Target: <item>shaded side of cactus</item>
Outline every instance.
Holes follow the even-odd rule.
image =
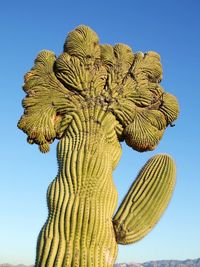
[[[28,143],[38,145],[41,152],[48,152],[51,144],[55,139],[59,139],[57,150],[58,163],[59,167],[57,175],[48,188],[47,197],[49,213],[48,218],[39,235],[37,244],[36,267],[106,267],[113,266],[117,255],[117,243],[124,244],[135,242],[145,236],[158,220],[166,207],[171,195],[175,178],[175,167],[169,156],[159,155],[150,160],[143,169],[127,194],[119,209],[113,217],[117,204],[117,192],[113,182],[112,173],[120,158],[121,152],[120,142],[124,141],[135,150],[141,152],[155,149],[162,137],[167,126],[172,124],[177,117],[179,112],[178,102],[174,96],[164,91],[160,84],[162,77],[162,68],[159,55],[155,52],[150,51],[146,53],[134,53],[130,47],[124,44],[108,45],[100,45],[97,34],[87,26],[81,25],[68,34],[65,42],[63,53],[57,58],[52,51],[44,50],[39,53],[31,70],[25,75],[23,88],[26,94],[22,104],[25,110],[17,126],[28,135]]]

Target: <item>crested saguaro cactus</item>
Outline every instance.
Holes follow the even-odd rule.
[[[17,126],[28,135],[28,142],[38,144],[41,152],[47,152],[51,143],[56,139],[60,139],[57,149],[57,155],[59,167],[58,174],[48,188],[47,197],[49,213],[48,218],[39,235],[37,246],[36,267],[67,267],[71,266],[90,267],[102,267],[113,266],[117,255],[118,244],[127,244],[136,242],[145,236],[157,222],[169,202],[175,183],[175,166],[173,160],[167,155],[156,155],[147,162],[132,185],[118,210],[114,215],[117,203],[117,192],[113,182],[112,173],[118,162],[121,155],[121,149],[120,142],[125,141],[127,145],[140,152],[154,149],[161,139],[165,129],[177,118],[179,110],[176,98],[169,93],[164,92],[163,88],[159,84],[162,78],[162,68],[159,55],[154,52],[140,53],[134,53],[129,46],[123,44],[109,45],[100,45],[98,37],[94,31],[87,26],[81,25],[68,34],[64,46],[64,52],[57,58],[53,52],[45,50],[39,53],[35,61],[35,65],[25,76],[24,90],[27,95],[23,101],[24,113]]]

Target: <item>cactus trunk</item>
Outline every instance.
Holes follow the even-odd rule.
[[[61,140],[58,145],[57,152],[59,167],[58,175],[50,185],[47,194],[49,212],[49,216],[46,223],[42,229],[38,239],[36,267],[56,267],[79,266],[83,267],[96,266],[100,267],[113,266],[117,255],[117,244],[112,222],[112,217],[117,204],[117,192],[112,180],[112,171],[119,159],[121,153],[121,149],[119,145],[116,146],[117,139],[112,130],[112,115],[108,116],[101,111],[96,117],[94,122],[92,114],[94,110],[86,110],[81,114],[77,115],[72,124],[68,129],[66,137]],[[105,134],[104,125],[110,126],[111,134],[109,141]]]

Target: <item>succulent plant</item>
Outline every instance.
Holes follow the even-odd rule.
[[[121,147],[120,142],[125,141],[127,145],[140,152],[152,150],[157,146],[167,126],[172,124],[177,117],[179,112],[178,102],[174,96],[164,91],[160,84],[162,77],[162,68],[159,54],[151,51],[146,53],[134,53],[130,47],[124,44],[110,45],[100,45],[97,34],[87,26],[81,25],[68,34],[65,42],[63,53],[57,58],[53,52],[46,50],[40,52],[36,58],[34,67],[25,75],[25,82],[23,88],[26,94],[23,104],[25,111],[17,126],[27,134],[29,143],[39,145],[40,152],[48,152],[51,143],[56,139],[60,140],[57,147],[57,154],[59,169],[56,177],[49,186],[47,193],[47,198],[49,213],[48,218],[39,235],[37,244],[36,267],[67,267],[71,266],[92,267],[100,267],[113,266],[116,258],[119,244],[128,244],[136,242],[145,236],[157,222],[169,202],[175,183],[175,165],[170,156],[163,154],[155,156],[149,160],[138,175],[124,199],[121,205],[114,215],[117,204],[117,191],[113,182],[112,172],[117,165],[121,155]]]

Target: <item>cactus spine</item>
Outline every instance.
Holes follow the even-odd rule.
[[[40,52],[35,61],[35,65],[25,76],[25,83],[23,88],[27,95],[23,101],[24,113],[17,126],[28,135],[27,141],[31,144],[38,144],[41,152],[48,152],[50,145],[56,138],[60,140],[57,147],[57,154],[59,169],[56,177],[49,186],[47,193],[47,198],[49,213],[48,218],[38,237],[36,261],[35,267],[108,267],[113,266],[117,255],[117,243],[124,244],[133,243],[144,237],[157,222],[169,202],[175,183],[175,166],[172,159],[166,155],[158,155],[149,160],[140,173],[128,192],[114,217],[113,216],[117,203],[117,192],[113,182],[112,173],[120,158],[121,152],[120,142],[124,141],[134,149],[141,152],[155,149],[167,127],[177,118],[179,110],[176,98],[165,91],[159,84],[162,78],[162,68],[159,55],[155,52],[139,53],[134,54],[129,46],[122,44],[112,45],[100,45],[97,34],[87,26],[81,25],[69,34],[64,45],[64,51],[57,59],[53,52],[45,50]]]

